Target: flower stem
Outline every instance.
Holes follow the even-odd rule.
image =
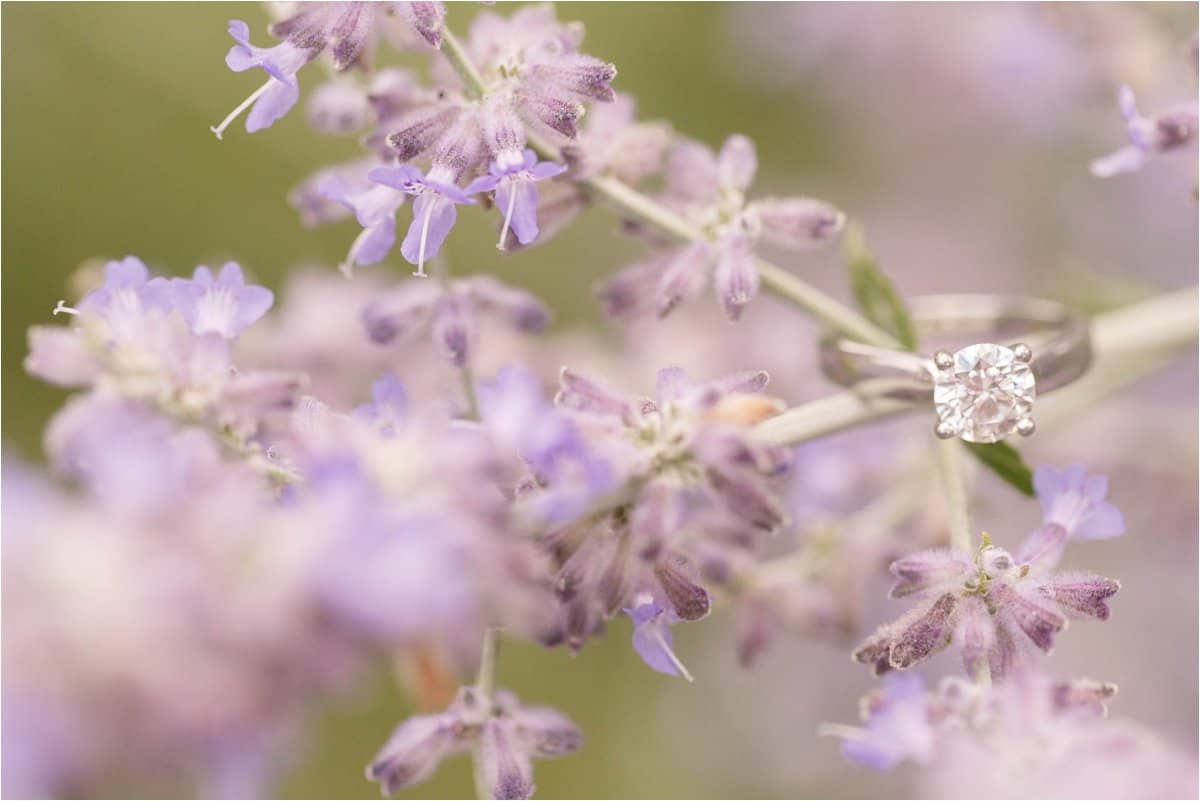
[[[495,688],[495,677],[498,659],[499,643],[499,629],[490,626],[485,629],[482,641],[479,667],[475,687],[482,703],[490,706],[490,700]],[[483,767],[483,756],[481,746],[477,743],[472,750],[472,762],[474,786],[476,797],[480,799],[491,799],[492,795]]]
[[[962,462],[962,448],[958,440],[938,440],[938,465],[947,507],[947,522],[950,534],[950,547],[956,551],[971,552],[971,534],[969,520],[968,502]]]
[[[480,98],[484,94],[485,86],[482,77],[466,52],[461,43],[448,28],[443,28],[441,51],[458,75],[463,85],[464,93],[470,98]]]

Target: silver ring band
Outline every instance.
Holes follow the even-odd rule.
[[[1087,321],[1061,303],[1039,299],[997,295],[926,295],[909,300],[909,311],[919,339],[972,336],[976,344],[953,353],[938,350],[931,356],[882,348],[836,337],[824,339],[821,346],[822,371],[836,383],[878,396],[921,402],[934,400],[937,387],[938,436],[960,436],[970,441],[996,441],[1012,430],[1032,434],[1030,412],[1035,390],[1040,395],[1068,384],[1086,372],[1092,359]],[[955,409],[947,407],[947,403],[975,404],[966,411],[977,421],[994,417],[997,422],[974,429],[970,421],[961,425]],[[1006,409],[1012,420],[1001,420]]]

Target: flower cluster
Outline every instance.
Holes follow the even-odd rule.
[[[858,633],[872,585],[890,563],[891,597],[916,603],[853,651],[883,682],[863,700],[863,727],[826,726],[852,762],[884,771],[908,761],[927,767],[931,794],[1082,793],[1113,773],[1154,776],[1163,795],[1188,784],[1187,764],[1139,728],[1104,719],[1113,684],[1045,678],[1036,661],[1073,619],[1108,620],[1117,580],[1058,567],[1069,544],[1115,538],[1126,530],[1103,476],[1042,466],[1031,476],[1043,522],[1013,550],[951,537],[931,497],[931,458],[896,432],[779,445],[760,424],[812,390],[790,338],[762,334],[787,320],[764,317],[727,328],[780,269],[762,260],[769,249],[803,252],[833,241],[846,216],[820,199],[751,196],[759,158],[749,138],[731,135],[717,150],[636,117],[634,99],[614,93],[615,67],[582,51],[583,27],[558,21],[549,5],[478,14],[460,42],[438,2],[320,2],[292,6],[268,28],[276,45],[254,46],[246,22],[229,22],[231,71],[263,70],[267,79],[214,130],[219,139],[243,112],[249,133],[269,127],[299,102],[301,68],[317,60],[336,73],[309,94],[304,116],[317,133],[359,136],[365,155],[317,170],[289,196],[305,226],[353,218],[361,229],[340,268],[290,279],[281,306],[234,262],[181,277],[156,276],[135,256],[105,263],[76,304],[58,303],[67,323],[31,328],[25,369],[48,383],[77,391],[50,420],[43,439],[52,481],[6,463],[4,599],[9,605],[4,722],[19,753],[3,784],[7,795],[73,795],[115,774],[194,784],[202,795],[266,794],[312,705],[389,662],[417,712],[398,724],[365,772],[387,795],[430,779],[447,757],[470,753],[480,795],[525,799],[534,793],[533,761],[578,751],[584,736],[566,715],[495,688],[498,636],[576,652],[611,626],[625,630],[637,658],[656,673],[694,679],[675,647],[676,626],[731,609],[739,661],[750,667],[783,629],[839,642]],[[452,275],[440,254],[463,206],[495,210],[502,252],[544,242],[599,197],[613,201],[650,254],[598,287],[603,308],[628,326],[623,351],[591,334],[547,332],[552,311],[535,296],[488,274]],[[1120,100],[1133,144],[1092,166],[1098,176],[1138,168],[1148,156],[1195,142],[1195,105],[1145,119],[1125,89]],[[413,214],[398,249],[425,282],[353,270],[384,261],[397,244],[397,214],[410,199]],[[932,692],[911,670],[949,647],[960,655],[967,677],[946,677]],[[711,286],[720,306],[649,332],[633,318],[664,318]],[[400,67],[374,67],[381,45],[430,56],[429,81]],[[660,368],[652,394],[629,394],[646,363],[675,364],[689,353],[704,369]],[[836,308],[826,323],[860,317]]]
[[[1020,672],[1005,683],[987,689],[954,676],[945,678],[930,692],[918,676],[889,674],[879,690],[862,699],[863,728],[826,725],[823,732],[842,739],[842,750],[848,759],[875,770],[891,770],[905,761],[922,765],[925,791],[938,798],[954,795],[1026,797],[1119,797],[1151,788],[1151,794],[1175,797],[1197,781],[1188,760],[1146,729],[1130,722],[1106,719],[1108,701],[1116,694],[1116,685],[1092,680],[1054,681],[1037,672]]]

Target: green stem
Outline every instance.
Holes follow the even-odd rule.
[[[466,415],[468,419],[476,421],[480,419],[477,397],[474,385],[473,374],[469,366],[463,366],[460,371],[466,403],[467,404]]]
[[[441,51],[458,75],[463,84],[464,93],[468,98],[477,99],[483,96],[486,87],[480,74],[463,47],[461,43],[449,29],[443,29]]]
[[[969,520],[968,502],[962,462],[962,448],[958,440],[939,440],[938,445],[938,465],[947,507],[947,522],[950,534],[950,545],[952,549],[969,553],[971,549],[971,534]]]
[[[477,693],[484,704],[489,706],[494,691],[499,647],[499,628],[487,627],[484,632],[481,648],[480,662],[475,687]],[[472,750],[472,762],[474,786],[476,797],[480,799],[491,799],[492,794],[483,769],[483,758],[481,746],[477,741]]]

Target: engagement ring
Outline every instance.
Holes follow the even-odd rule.
[[[1090,335],[1085,320],[1062,304],[1040,299],[993,295],[938,295],[911,298],[909,310],[916,332],[923,342],[957,340],[958,349],[942,348],[928,356],[867,345],[842,338],[829,338],[822,342],[821,359],[824,374],[841,385],[880,396],[933,403],[937,418],[935,433],[942,438],[959,437],[968,442],[989,443],[1000,441],[1015,431],[1026,437],[1034,432],[1033,406],[1036,397],[1074,381],[1086,371],[1091,361]],[[990,341],[965,344],[965,337],[987,336]]]

